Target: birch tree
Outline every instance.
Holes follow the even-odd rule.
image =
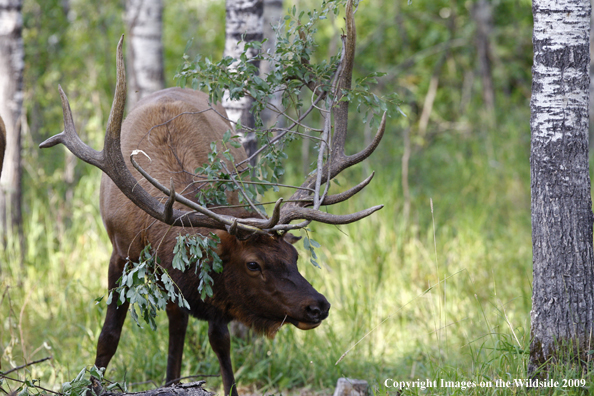
[[[127,59],[128,95],[128,105],[131,106],[146,95],[164,88],[164,77],[162,31],[162,21],[163,7],[162,0],[126,0],[126,21],[128,33]]]
[[[243,51],[245,42],[258,41],[262,41],[263,37],[263,0],[226,0],[226,38],[224,56],[229,56],[237,60]],[[243,99],[235,101],[224,99],[223,104],[230,119],[234,122],[240,122],[243,127],[250,128],[254,128],[254,119],[250,111],[253,101],[250,97],[244,97]],[[242,136],[242,142],[249,158],[257,149],[257,140],[254,133],[245,133],[245,130],[237,130]],[[247,53],[248,58],[252,58],[257,54],[256,49]]]
[[[23,97],[23,81],[24,55],[22,33],[22,0],[0,0],[0,116],[4,122],[6,130],[6,152],[0,178],[0,235],[6,236],[9,231],[20,231],[22,221],[21,206],[21,143],[20,122]]]
[[[533,263],[533,301],[529,371],[533,375],[546,363],[569,357],[586,361],[587,353],[593,344],[594,287],[592,227],[593,223],[588,156],[589,48],[590,0],[535,0],[533,4],[534,28],[533,36],[534,56],[531,114],[532,145],[531,150],[531,168]]]

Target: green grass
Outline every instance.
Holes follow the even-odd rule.
[[[321,270],[311,266],[306,252],[299,243],[301,271],[332,304],[329,318],[317,330],[304,332],[286,325],[274,339],[233,340],[233,363],[240,388],[269,393],[314,392],[330,393],[338,378],[344,376],[368,380],[378,394],[396,394],[396,389],[384,387],[384,380],[489,381],[525,378],[530,334],[531,278],[531,252],[529,198],[529,131],[526,113],[512,112],[496,129],[464,136],[453,133],[439,134],[423,148],[414,150],[410,165],[411,209],[409,220],[404,219],[400,172],[401,139],[391,134],[368,165],[377,172],[374,182],[352,200],[331,209],[334,213],[346,213],[381,203],[386,207],[369,218],[351,225],[338,227],[316,224],[312,226],[312,237],[320,242]],[[40,378],[44,386],[56,390],[94,360],[95,345],[105,312],[105,300],[97,305],[94,299],[105,294],[107,263],[111,249],[99,216],[97,197],[100,173],[93,172],[78,183],[72,201],[67,203],[48,186],[35,186],[28,191],[25,229],[28,248],[22,268],[18,261],[19,253],[10,247],[1,253],[0,341],[2,370],[50,355],[54,359],[14,373],[15,378]],[[133,383],[132,391],[153,387],[144,381],[163,382],[165,372],[167,339],[165,314],[159,315],[157,333],[127,321],[119,348],[106,374],[109,379]],[[206,323],[192,320],[187,334],[182,375],[218,374],[218,363],[208,343]],[[528,394],[525,388],[436,388],[423,391],[412,387],[401,394]],[[557,366],[552,376],[559,379],[579,378],[593,383],[594,374],[572,372],[572,368]],[[343,189],[363,178],[361,168],[340,177]],[[537,389],[529,394],[578,394],[578,388]],[[208,378],[207,386],[220,391],[220,378]]]

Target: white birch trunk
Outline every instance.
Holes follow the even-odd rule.
[[[243,44],[237,45],[243,39],[244,42],[255,41],[261,41],[263,38],[263,0],[226,0],[226,39],[224,55],[238,59],[243,50]],[[226,94],[223,100],[223,104],[230,119],[234,122],[240,121],[243,126],[250,128],[254,128],[254,120],[250,110],[253,102],[251,98],[245,97],[242,100],[234,101],[229,100]],[[257,150],[257,140],[254,133],[250,133],[244,134],[244,131],[236,131],[244,136],[242,142],[248,156]],[[257,54],[254,52],[247,54],[249,59]]]
[[[226,0],[226,27],[225,32],[226,36],[224,56],[229,56],[235,59],[239,58],[244,49],[244,44],[237,45],[241,41],[246,42],[263,40],[263,0]],[[250,97],[245,97],[240,100],[230,100],[226,91],[222,103],[230,120],[234,123],[240,122],[243,127],[254,128],[254,118],[250,111],[253,101]],[[242,136],[242,144],[249,158],[257,149],[257,139],[255,133],[236,128],[236,132]],[[246,339],[249,334],[249,329],[240,322],[232,321],[229,328],[231,335],[237,338]],[[250,51],[247,53],[248,59],[252,58],[258,53]],[[255,157],[250,164],[255,164]]]
[[[162,31],[162,19],[163,7],[162,0],[126,0],[126,21],[128,33],[127,60],[128,106],[130,107],[146,95],[164,88],[164,77]]]
[[[589,144],[592,148],[594,141],[594,74],[594,33],[594,13],[591,13],[590,22],[590,43],[589,47],[590,55],[590,88],[589,107],[589,129],[590,133],[589,138]],[[589,0],[592,8],[594,5],[594,0]]]
[[[551,358],[550,363],[562,359],[587,359],[586,354],[593,344],[594,285],[592,228],[594,223],[591,200],[588,155],[589,53],[590,0],[533,0],[534,24],[534,59],[531,110],[532,145],[531,149],[533,268],[533,301],[529,371],[533,375],[536,370]]]
[[[22,0],[0,0],[0,115],[4,122],[6,130],[6,148],[0,181],[0,236],[4,235],[9,231],[20,231],[21,222],[21,142],[20,121],[23,98],[23,83],[24,53],[22,35]]]

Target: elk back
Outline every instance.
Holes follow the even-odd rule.
[[[193,201],[200,187],[200,178],[193,176],[196,169],[207,163],[211,143],[216,142],[219,153],[224,150],[220,142],[225,132],[233,129],[227,120],[224,108],[219,105],[210,107],[207,94],[189,89],[169,88],[143,98],[132,108],[122,125],[121,144],[122,153],[126,161],[134,150],[142,150],[146,156],[141,153],[136,156],[136,160],[142,168],[164,185],[170,186],[170,178],[174,182],[175,190]],[[166,233],[173,232],[174,237],[179,231],[172,231],[169,226],[156,221],[132,203],[107,176],[103,175],[101,183],[100,204],[102,218],[114,248],[121,257],[137,258],[146,244],[150,242],[153,248],[160,246],[158,254],[171,254],[175,238],[162,238]],[[162,198],[163,194],[151,185],[128,162],[128,167],[139,183],[153,196]],[[244,149],[229,147],[236,162],[247,158]],[[227,198],[230,204],[238,203],[236,194],[228,194]],[[175,207],[179,209],[185,208],[176,203]]]

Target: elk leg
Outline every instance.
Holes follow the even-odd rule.
[[[122,329],[130,303],[126,302],[119,306],[117,305],[117,301],[113,301],[107,307],[107,314],[98,340],[95,364],[98,368],[106,367],[115,353],[119,342]],[[126,261],[114,252],[110,260],[108,275],[108,289],[111,290],[116,287],[116,283],[123,271]]]
[[[212,348],[217,356],[219,361],[224,388],[225,396],[238,396],[230,356],[230,337],[227,325],[227,323],[211,320],[213,321],[209,321],[209,329],[208,333],[209,337],[209,341]]]
[[[175,303],[169,302],[167,305],[166,310],[169,321],[169,342],[168,357],[166,379],[166,383],[177,382],[181,376],[181,367],[184,343],[188,321],[188,314]]]

